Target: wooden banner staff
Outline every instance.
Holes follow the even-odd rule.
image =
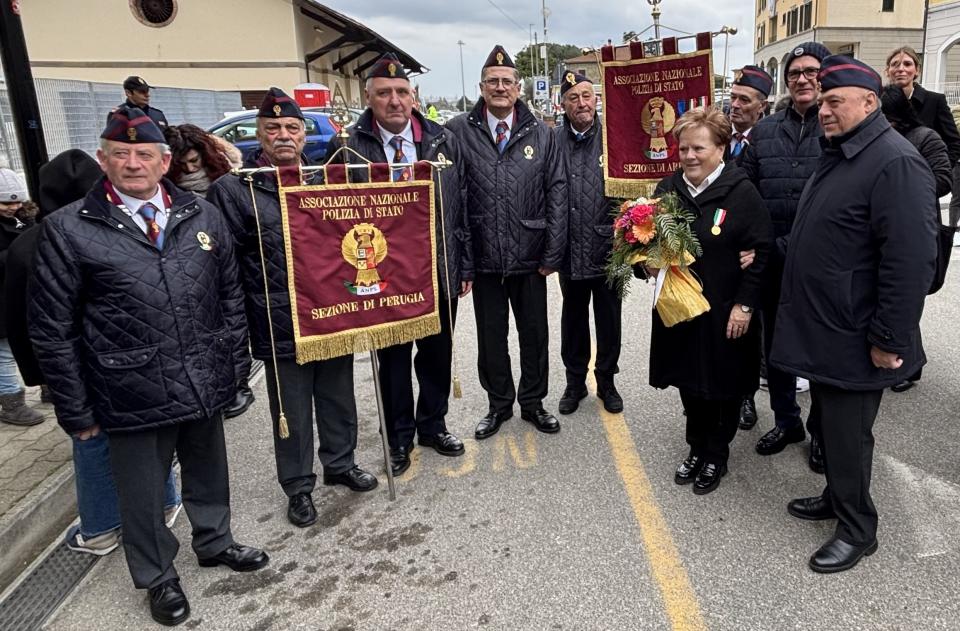
[[[245,175],[245,179],[248,183],[257,227],[258,240],[265,294],[265,298],[275,378],[275,386],[278,404],[278,434],[281,439],[289,439],[289,429],[284,410],[280,386],[279,371],[277,367],[276,352],[271,310],[270,290],[268,284],[260,218],[253,187],[253,174],[263,172],[272,172],[280,183],[279,169],[274,166],[264,167],[232,169],[232,173]],[[378,413],[384,461],[388,484],[389,500],[396,501],[395,483],[390,462],[387,432],[379,373],[379,362],[375,350],[371,350],[370,355]],[[456,347],[453,343],[453,334],[452,299],[450,293],[449,266],[447,259],[445,221],[442,192],[442,178],[438,178],[438,195],[440,199],[441,233],[443,245],[448,307],[448,314],[451,331],[451,342],[453,357],[453,391],[455,399],[462,397],[456,358]],[[342,164],[346,169],[359,168],[367,170],[368,180],[372,179],[370,172],[372,163],[359,153],[344,144],[324,164],[316,166],[300,166],[301,175],[306,172],[323,171],[326,183],[326,167],[341,153],[352,153],[363,160],[362,164]],[[448,160],[444,159],[440,161],[427,161],[434,169],[441,170],[454,164]]]

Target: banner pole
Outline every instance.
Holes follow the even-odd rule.
[[[394,478],[391,467],[387,432],[379,373],[379,364],[376,351],[371,349],[370,355],[380,427],[380,432],[386,473],[388,482],[389,496],[390,501],[395,501],[396,498]]]

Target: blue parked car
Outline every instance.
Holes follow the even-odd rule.
[[[229,116],[208,129],[209,132],[228,141],[240,149],[245,160],[261,146],[256,137],[257,122],[256,118],[257,110],[250,110]],[[322,161],[326,153],[329,141],[340,131],[338,125],[331,120],[330,113],[312,110],[308,108],[303,110],[306,128],[306,141],[304,152],[309,160],[317,162]]]

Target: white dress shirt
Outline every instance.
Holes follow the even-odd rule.
[[[114,187],[114,190],[121,200],[121,204],[118,207],[125,213],[130,216],[140,229],[147,235],[147,225],[143,216],[138,212],[140,207],[146,203],[152,203],[158,210],[155,215],[155,221],[161,230],[165,229],[167,222],[167,215],[170,209],[165,206],[163,193],[160,186],[158,186],[155,194],[150,199],[139,199],[124,194]]]
[[[699,186],[695,186],[687,177],[684,173],[683,178],[691,197],[695,198],[709,187],[720,175],[725,165],[725,164],[722,160],[718,166],[713,172],[706,176]]]
[[[385,129],[378,124],[378,129],[388,163],[393,164],[396,151],[390,141],[396,136],[400,136],[403,140],[402,145],[406,163],[413,163],[417,161],[417,154],[412,127],[412,123],[408,120],[406,127],[399,133],[395,134]]]
[[[512,110],[506,118],[500,119],[492,115],[488,109],[486,112],[486,116],[487,124],[493,139],[496,142],[497,135],[496,128],[498,124],[501,120],[506,123],[507,127],[506,136],[507,141],[509,141],[514,117],[514,111]]]

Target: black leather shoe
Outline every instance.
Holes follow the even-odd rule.
[[[212,567],[220,565],[225,565],[235,572],[248,572],[260,569],[268,564],[270,557],[262,550],[249,546],[233,543],[223,551],[213,557],[205,558],[198,558],[199,565],[203,567]]]
[[[323,477],[323,482],[325,486],[341,485],[346,486],[354,491],[361,492],[371,491],[378,486],[378,481],[376,477],[355,465],[355,466],[348,470],[340,473],[333,474],[324,472]]]
[[[807,520],[816,521],[836,518],[831,503],[825,498],[821,496],[810,497],[795,499],[789,502],[787,507],[788,513],[795,517]]]
[[[751,397],[749,398],[744,398],[741,404],[739,419],[739,428],[743,430],[749,430],[753,428],[757,422],[757,412],[754,399]]]
[[[434,435],[419,435],[418,442],[421,446],[432,448],[440,455],[455,457],[463,454],[465,450],[462,441],[448,432],[442,432]]]
[[[676,470],[674,480],[676,484],[681,485],[693,483],[697,475],[705,463],[702,458],[698,456],[690,456],[678,465]]]
[[[704,495],[709,493],[716,489],[719,485],[722,477],[727,473],[727,466],[713,463],[705,463],[696,476],[693,486],[693,493],[699,495]]]
[[[824,474],[825,470],[825,463],[821,440],[816,435],[811,434],[810,450],[808,458],[808,463],[811,470],[819,474]]]
[[[288,499],[288,519],[293,525],[303,528],[313,525],[317,520],[317,512],[310,493],[298,493]]]
[[[475,432],[475,439],[480,440],[485,439],[497,433],[503,423],[511,418],[513,414],[512,410],[501,412],[490,412],[478,422]]]
[[[781,452],[789,444],[805,441],[806,434],[802,424],[798,425],[788,430],[784,430],[778,426],[776,426],[759,439],[756,445],[756,452],[761,455],[771,455]]]
[[[859,546],[845,542],[837,537],[833,537],[813,554],[809,561],[810,569],[820,573],[831,573],[845,571],[855,566],[862,557],[871,555],[879,548],[876,539],[871,542]]]
[[[153,619],[160,624],[167,626],[176,626],[187,620],[190,614],[190,608],[189,603],[182,589],[178,578],[173,578],[149,589],[150,612]]]
[[[621,396],[613,384],[598,386],[597,396],[601,399],[605,410],[610,413],[619,413],[623,411],[623,401]]]
[[[916,381],[909,380],[905,380],[901,382],[896,384],[890,388],[892,392],[898,393],[902,393],[908,391],[916,385]]]
[[[411,466],[410,453],[412,446],[391,448],[389,457],[392,475],[396,477],[401,475]]]
[[[568,385],[565,389],[558,403],[558,410],[560,414],[566,415],[571,414],[577,410],[579,406],[579,402],[586,397],[588,393],[585,386],[572,386]]]
[[[223,410],[224,417],[228,419],[233,418],[242,414],[252,405],[255,400],[255,396],[245,381],[239,385],[233,401]]]
[[[557,419],[551,414],[546,412],[542,407],[534,411],[530,410],[522,411],[521,415],[522,419],[533,424],[537,430],[546,433],[556,433],[560,431],[560,425]]]

